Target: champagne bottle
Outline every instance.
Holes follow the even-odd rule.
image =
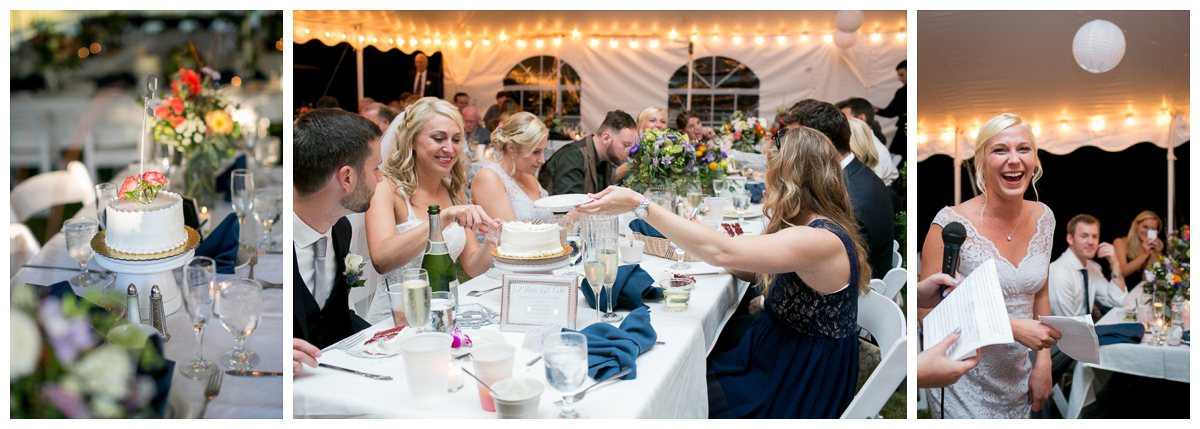
[[[436,205],[430,205],[428,209],[429,223],[429,242],[423,257],[422,266],[427,272],[432,292],[447,291],[452,293],[457,301],[459,297],[457,292],[458,282],[454,263],[449,254],[448,248],[442,235],[442,229],[440,225],[440,207]]]

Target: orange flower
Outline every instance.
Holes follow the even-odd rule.
[[[184,107],[183,100],[179,98],[172,98],[167,100],[167,102],[174,114],[178,115],[182,115],[184,111]]]
[[[715,162],[711,162],[709,165],[710,170],[714,170],[718,169],[718,164]]]
[[[163,119],[167,118],[170,114],[170,107],[166,105],[161,105],[154,108],[154,114],[155,118],[159,119]]]
[[[177,127],[185,121],[185,119],[181,116],[173,116],[168,118],[171,122],[173,127]]]
[[[223,110],[215,110],[206,115],[205,121],[210,132],[223,135],[227,135],[232,133],[234,128],[234,123],[229,113]]]

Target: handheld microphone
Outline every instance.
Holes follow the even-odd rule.
[[[942,238],[944,246],[943,251],[943,256],[942,273],[949,275],[953,277],[957,272],[960,260],[960,255],[961,247],[966,237],[966,231],[964,226],[958,222],[951,222],[944,227],[942,231]],[[947,286],[941,286],[942,293]]]

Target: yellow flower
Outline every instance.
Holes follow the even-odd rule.
[[[723,166],[727,167],[728,165],[727,161],[725,160],[721,160],[720,163],[721,166]]]
[[[229,113],[223,110],[215,110],[206,115],[205,122],[211,132],[218,134],[227,135],[233,132],[234,124],[232,119]]]
[[[718,165],[716,162],[712,162],[708,165],[711,170],[715,170],[718,169]]]

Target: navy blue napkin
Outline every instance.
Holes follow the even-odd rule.
[[[230,181],[233,170],[247,168],[246,155],[240,155],[232,165],[217,176],[215,186],[216,192],[225,194],[224,197],[224,201],[231,202],[231,185]]]
[[[744,188],[751,194],[751,203],[758,203],[762,200],[763,196],[763,192],[765,189],[765,183],[747,183]]]
[[[221,274],[234,274],[237,258],[240,233],[240,227],[235,213],[231,213],[196,247],[195,255],[213,258],[217,264],[217,272]]]
[[[649,237],[662,238],[666,238],[659,231],[642,219],[635,219],[630,222],[629,226],[632,231]]]
[[[1189,341],[1190,343],[1190,330],[1183,332],[1182,340],[1185,341]]]
[[[587,336],[588,352],[589,376],[596,380],[601,380],[626,369],[631,369],[631,372],[621,378],[627,380],[636,378],[636,357],[653,347],[658,337],[650,322],[650,315],[647,306],[635,310],[627,315],[619,328],[606,323],[598,323],[589,326],[579,332]],[[565,328],[563,332],[572,332]]]
[[[616,295],[615,308],[631,310],[641,308],[645,308],[644,299],[658,299],[663,297],[662,288],[652,287],[654,280],[639,264],[619,266],[617,278],[611,290]],[[585,278],[581,289],[589,306],[597,308],[595,296],[587,280]],[[602,288],[600,295],[601,309],[606,309],[608,304],[608,291]]]
[[[1098,338],[1098,344],[1102,346],[1111,344],[1126,343],[1137,344],[1141,342],[1144,331],[1144,326],[1139,323],[1118,323],[1120,324],[1104,325],[1095,326],[1096,333]]]

